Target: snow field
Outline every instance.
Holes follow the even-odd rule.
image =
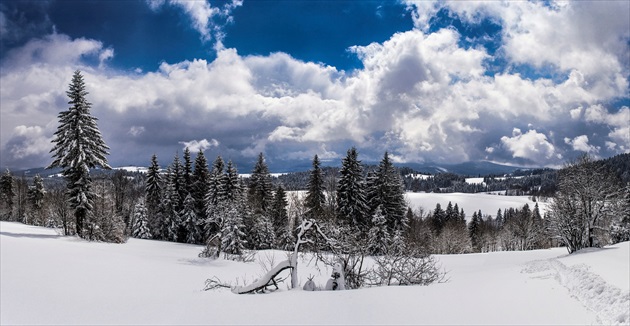
[[[630,272],[627,242],[618,245],[567,256],[565,248],[520,252],[502,252],[464,255],[442,255],[437,257],[450,278],[448,282],[428,286],[384,287],[332,292],[324,291],[309,292],[298,289],[288,291],[289,279],[280,284],[280,290],[269,294],[235,295],[228,289],[202,291],[206,279],[215,276],[222,281],[240,285],[248,284],[265,273],[265,269],[286,259],[286,252],[270,250],[257,252],[255,262],[244,263],[220,259],[214,260],[198,258],[201,246],[146,240],[131,239],[125,244],[90,243],[74,237],[59,236],[54,230],[0,221],[0,324],[179,324],[254,324],[258,325],[299,324],[433,324],[473,324],[496,325],[527,324],[561,325],[580,324],[628,324],[628,310],[622,310],[628,299],[628,290],[623,288],[618,274]],[[330,270],[320,263],[318,270],[309,254],[299,258],[298,272],[301,286],[312,275],[317,285],[323,286],[330,275]],[[618,273],[600,274],[600,270],[613,269],[621,269]]]
[[[520,209],[527,203],[532,211],[536,203],[527,196],[505,196],[482,193],[423,193],[407,192],[405,195],[408,205],[413,209],[423,208],[425,214],[434,210],[437,203],[439,203],[444,211],[450,201],[454,206],[456,202],[461,210],[463,208],[466,215],[466,220],[470,221],[474,212],[481,210],[484,215],[489,215],[496,217],[497,211],[511,208]],[[540,212],[542,216],[546,210],[547,204],[542,202],[538,202]]]

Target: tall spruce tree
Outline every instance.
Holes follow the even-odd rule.
[[[2,218],[7,220],[11,219],[12,214],[14,206],[15,189],[13,177],[9,169],[6,169],[0,178],[0,198],[3,204],[4,210]]]
[[[242,193],[242,189],[237,169],[230,159],[227,165],[226,169],[226,173],[222,196],[226,200],[232,202],[241,197]]]
[[[147,214],[147,210],[143,202],[141,201],[136,204],[134,208],[132,228],[132,235],[134,238],[145,239],[151,239],[152,237],[151,231],[149,226]]]
[[[320,219],[324,216],[324,208],[326,199],[324,192],[324,181],[318,156],[315,154],[312,164],[312,169],[310,172],[307,188],[307,192],[304,204],[306,210],[305,214],[307,218]]]
[[[288,222],[289,222],[287,210],[288,201],[287,203],[286,193],[282,185],[278,185],[278,186],[274,195],[272,208],[271,211],[271,219],[275,233],[276,239],[281,239],[283,235],[288,227]]]
[[[162,200],[162,187],[163,189],[162,179],[160,173],[160,168],[157,159],[157,155],[153,154],[151,158],[151,163],[148,169],[145,184],[145,200],[147,212],[147,217],[151,231],[153,229],[153,235],[158,237],[160,232],[154,231],[160,229],[160,224],[161,222],[158,217],[160,203]]]
[[[191,154],[189,148],[185,147],[183,155],[184,163],[182,168],[184,187],[185,191],[182,195],[185,201],[186,196],[192,192],[193,192],[193,176],[192,163]]]
[[[368,191],[371,194],[369,202],[371,211],[380,206],[387,222],[387,225],[392,234],[395,229],[403,229],[409,226],[405,216],[406,208],[406,203],[404,197],[404,187],[402,179],[389,158],[388,152],[385,152],[383,159],[382,159],[376,172],[369,178]]]
[[[197,219],[202,222],[207,217],[206,210],[205,197],[208,191],[210,177],[210,173],[207,161],[202,150],[199,151],[195,159],[193,175],[193,185],[191,194],[195,203],[195,211],[197,215]]]
[[[248,194],[248,199],[254,213],[266,213],[272,204],[273,192],[271,178],[263,153],[260,153],[256,163],[249,179]]]
[[[47,168],[62,168],[62,174],[67,182],[67,193],[70,206],[74,213],[77,234],[81,237],[85,237],[85,229],[94,227],[90,221],[86,226],[86,221],[92,212],[95,194],[92,190],[92,180],[90,176],[90,169],[98,167],[105,169],[111,169],[107,161],[109,147],[105,144],[97,125],[97,119],[90,112],[91,105],[86,98],[87,92],[81,71],[77,70],[74,74],[67,93],[70,106],[68,110],[60,112],[58,116],[60,125],[55,133],[52,142],[54,146],[51,150],[53,161]]]
[[[367,232],[370,223],[368,214],[369,210],[366,199],[363,171],[361,163],[358,159],[357,149],[353,147],[347,151],[347,155],[342,161],[342,166],[340,170],[340,177],[337,189],[337,215],[340,220],[362,229]]]

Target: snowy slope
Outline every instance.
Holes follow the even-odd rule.
[[[197,258],[201,246],[132,239],[125,244],[88,243],[75,237],[60,237],[53,230],[0,221],[0,324],[258,324],[496,324],[542,324],[549,325],[630,323],[627,310],[619,310],[630,304],[628,290],[617,274],[630,273],[629,244],[625,243],[601,250],[592,250],[567,257],[565,249],[444,256],[438,256],[444,268],[449,271],[450,282],[426,286],[373,288],[338,292],[308,292],[300,290],[287,290],[287,285],[281,285],[281,291],[263,295],[236,295],[225,289],[202,291],[206,279],[213,276],[237,284],[250,283],[265,272],[259,262],[245,263]],[[312,274],[317,284],[323,285],[330,274],[330,270],[317,270],[307,257],[299,262],[299,277],[302,284]],[[275,260],[275,265],[286,259],[286,253],[277,251],[264,251],[257,254],[258,261]],[[575,280],[595,280],[593,288],[575,286]],[[611,308],[601,309],[602,302]],[[618,273],[605,273],[614,268]]]

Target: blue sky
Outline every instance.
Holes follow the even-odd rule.
[[[387,149],[397,162],[424,162],[453,163],[482,160],[526,166],[556,166],[585,152],[600,158],[630,151],[629,69],[630,3],[626,1],[529,2],[421,1],[277,1],[273,0],[215,1],[151,0],[91,1],[3,1],[0,5],[0,100],[1,110],[0,165],[18,169],[45,166],[49,161],[50,140],[57,126],[56,113],[67,108],[65,93],[74,69],[83,70],[95,115],[107,144],[111,147],[111,165],[146,165],[154,152],[165,166],[185,146],[233,160],[246,170],[262,150],[275,170],[309,161],[315,154],[332,163],[339,160],[350,146],[358,147],[361,160],[377,161]]]

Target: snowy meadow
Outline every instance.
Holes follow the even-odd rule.
[[[568,256],[565,248],[539,250],[435,256],[447,273],[448,281],[427,286],[399,286],[364,288],[358,290],[309,292],[298,289],[290,290],[286,280],[275,293],[238,295],[227,289],[203,290],[205,280],[213,276],[235,284],[250,283],[264,273],[265,268],[286,258],[286,252],[273,250],[257,251],[253,262],[237,262],[220,258],[215,260],[197,257],[203,246],[131,238],[124,244],[89,242],[74,236],[60,236],[56,230],[10,222],[0,222],[1,274],[0,321],[3,325],[30,324],[181,324],[375,324],[482,324],[489,325],[540,324],[550,325],[587,324],[630,324],[630,283],[630,244],[626,242],[600,249],[587,249]],[[321,287],[329,277],[331,270],[307,256],[300,257],[299,281],[302,285],[310,276]]]

